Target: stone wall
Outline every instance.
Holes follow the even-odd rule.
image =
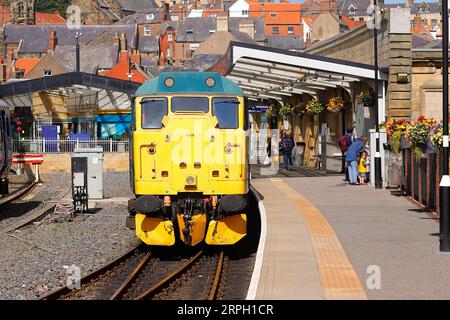
[[[44,161],[40,168],[40,173],[47,174],[47,173],[70,172],[71,170],[71,153],[48,153],[44,155]],[[129,171],[129,154],[126,152],[122,153],[104,153],[104,172],[125,172]]]
[[[386,117],[393,117],[397,118],[402,117],[410,118],[414,114],[411,103],[412,97],[412,68],[411,56],[412,38],[410,28],[410,16],[409,9],[395,8],[386,13],[381,24],[381,28],[378,32],[378,58],[380,68],[389,68],[389,76],[386,101]],[[344,34],[339,35],[318,43],[309,48],[304,52],[349,61],[373,65],[374,61],[374,29],[369,29],[366,24]],[[407,75],[406,82],[399,81],[398,75],[403,73]]]
[[[373,64],[374,51],[373,38],[374,32],[371,28],[369,30],[365,24],[357,28],[344,34],[340,34],[327,40],[319,42],[306,49],[305,52],[312,54],[361,63],[369,64]],[[384,20],[378,34],[379,44],[379,63],[380,67],[389,67],[389,33],[387,20]]]
[[[427,49],[423,50],[419,49],[413,49],[412,54],[412,117],[416,118],[420,115],[441,119],[442,117],[442,49]]]

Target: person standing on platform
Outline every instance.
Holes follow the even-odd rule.
[[[283,138],[281,139],[280,146],[280,153],[282,153],[283,157],[283,162],[285,170],[290,170],[293,164],[292,159],[292,149],[294,148],[295,144],[293,139],[288,132],[285,132]]]
[[[360,154],[359,162],[358,166],[358,170],[359,184],[361,185],[365,185],[366,183],[366,171],[367,173],[366,167],[367,163],[366,158],[367,160],[367,155],[365,151],[362,151]]]
[[[346,152],[354,140],[354,136],[353,131],[354,131],[353,127],[347,127],[345,135],[342,136],[338,139],[338,143],[341,150],[342,156],[344,162]],[[345,181],[347,182],[349,181],[348,170],[348,169],[344,163],[343,167],[345,168],[343,168],[345,175]]]
[[[351,185],[356,185],[358,184],[357,180],[358,176],[358,161],[360,152],[363,151],[365,147],[368,142],[368,138],[366,136],[362,136],[353,142],[348,149],[345,156],[345,159],[347,163],[348,169],[349,180]]]

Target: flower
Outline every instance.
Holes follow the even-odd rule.
[[[306,106],[306,111],[311,114],[317,115],[320,114],[323,110],[324,109],[323,104],[322,104],[316,99],[312,99]]]
[[[342,98],[343,97],[334,97],[330,99],[327,105],[327,110],[331,112],[338,112],[344,109],[344,102]]]

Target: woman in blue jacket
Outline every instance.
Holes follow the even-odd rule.
[[[357,171],[358,165],[358,160],[360,152],[364,150],[365,147],[368,142],[368,138],[366,136],[362,136],[353,142],[350,146],[345,155],[345,159],[347,163],[350,183],[352,185],[356,185],[357,183],[358,169]]]

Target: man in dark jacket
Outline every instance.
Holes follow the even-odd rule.
[[[294,148],[295,144],[293,138],[288,134],[290,133],[285,132],[283,137],[280,143],[280,153],[282,153],[283,157],[283,162],[285,170],[289,170],[289,168],[293,166],[292,159],[292,149]]]
[[[349,176],[350,184],[353,185],[357,184],[358,170],[357,171],[358,165],[358,160],[360,152],[364,150],[365,147],[368,142],[368,138],[366,136],[362,136],[353,142],[350,146],[345,155],[345,159],[347,163]]]

